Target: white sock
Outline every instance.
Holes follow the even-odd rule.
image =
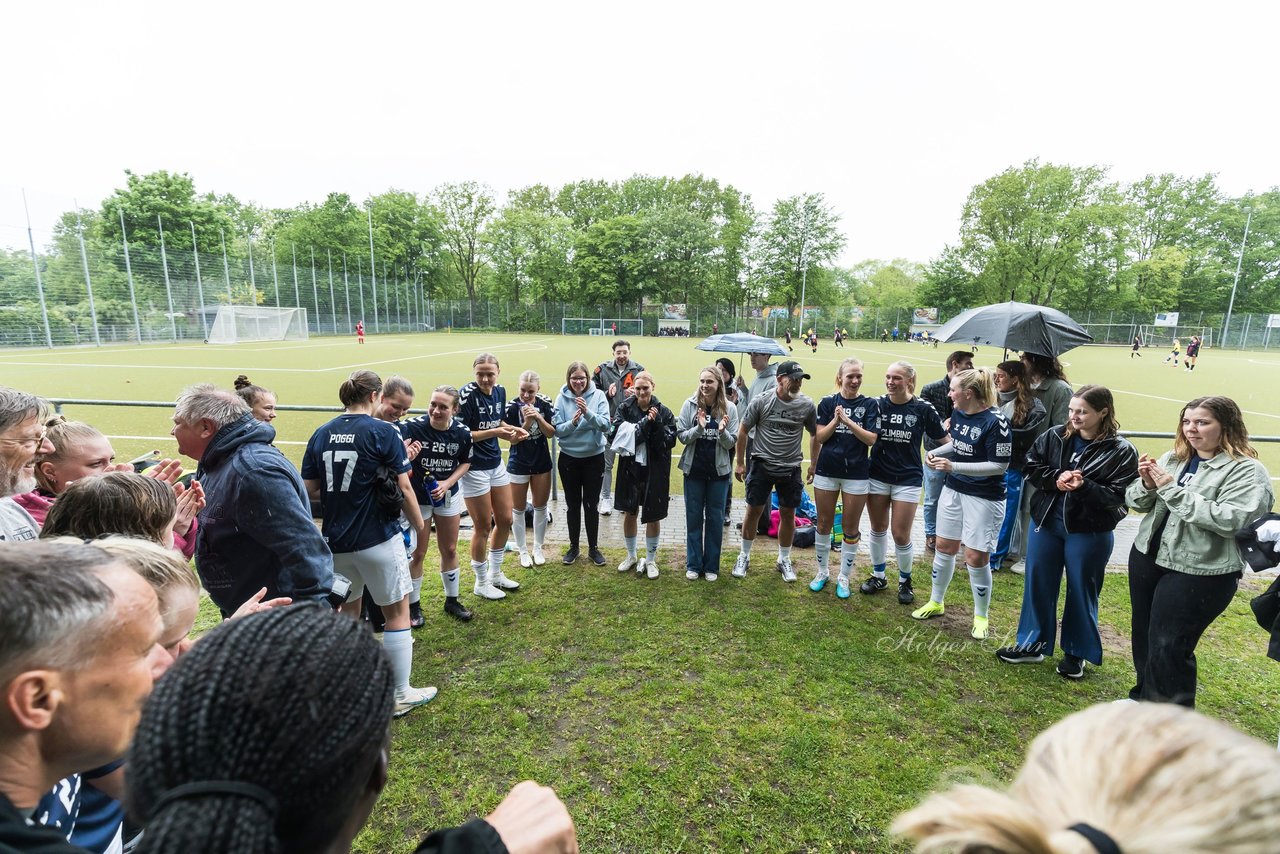
[[[495,578],[502,573],[502,565],[505,549],[494,549],[489,551],[489,563],[490,577]]]
[[[646,536],[645,540],[646,546],[646,557],[648,561],[655,562],[658,549],[659,536]]]
[[[383,634],[383,644],[390,659],[397,692],[403,692],[409,688],[410,673],[412,661],[412,647],[413,641],[410,629],[394,630],[386,629]]]
[[[779,559],[790,559],[791,553],[791,546],[782,547],[780,544],[778,553]]]
[[[633,560],[637,558],[637,536],[624,536],[624,541],[629,558]]]
[[[459,591],[459,579],[460,573],[459,569],[456,568],[441,572],[441,577],[444,590],[446,597],[453,598],[457,598]]]
[[[543,545],[547,528],[547,506],[535,507],[533,513],[534,542],[535,548],[540,549]]]
[[[969,574],[974,603],[974,610],[975,616],[987,618],[991,596],[992,575],[989,563],[984,562],[983,567],[966,566]]]
[[[851,577],[858,547],[858,541],[850,542],[847,538],[842,542],[840,576],[846,579]]]
[[[911,577],[913,560],[913,544],[909,542],[905,545],[899,545],[895,543],[896,556],[900,580],[904,580]]]
[[[743,539],[741,547],[741,554],[748,557],[751,553],[752,547],[754,540],[749,540]]]
[[[471,560],[471,566],[476,576],[477,584],[482,585],[486,583],[488,576],[488,567],[487,562]]]
[[[829,573],[829,555],[831,547],[831,542],[830,535],[826,534],[818,533],[815,542],[815,547],[819,577],[826,577]]]
[[[513,521],[511,533],[519,553],[524,553],[527,551],[526,544],[526,530],[523,511],[522,510],[513,514]]]
[[[956,555],[947,555],[937,550],[934,558],[932,574],[932,585],[931,600],[940,604],[944,602],[946,592],[954,573]]]
[[[420,603],[422,582],[422,577],[420,576],[416,578],[411,578],[411,592],[409,598],[411,604]]]
[[[889,539],[888,530],[878,531],[872,530],[869,539],[869,549],[874,572],[883,575]]]

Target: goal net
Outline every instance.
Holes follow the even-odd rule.
[[[207,340],[209,344],[225,344],[256,341],[307,340],[308,332],[305,307],[283,307],[241,306],[220,306]]]
[[[562,334],[613,336],[644,336],[644,324],[642,319],[565,317],[562,321]]]
[[[1213,328],[1194,325],[1166,326],[1142,325],[1141,330],[1144,346],[1171,349],[1174,338],[1179,340],[1181,348],[1185,350],[1187,344],[1193,334],[1199,336],[1203,348],[1209,349],[1213,348]]]

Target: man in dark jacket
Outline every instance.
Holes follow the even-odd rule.
[[[947,373],[942,379],[926,384],[921,390],[919,396],[931,404],[945,427],[949,427],[949,421],[953,407],[949,394],[951,379],[959,372],[973,368],[973,353],[968,351],[954,351],[947,356]],[[933,551],[936,540],[936,504],[944,484],[946,473],[933,470],[924,465],[924,521],[927,551]],[[926,434],[924,438],[924,450],[931,453],[940,443],[932,441]]]
[[[173,431],[180,453],[199,461],[197,476],[205,491],[206,506],[200,513],[195,555],[197,573],[214,602],[227,616],[265,587],[267,598],[290,597],[295,601],[325,600],[333,585],[333,556],[312,519],[309,501],[298,471],[273,444],[275,429],[255,419],[246,404],[236,395],[204,383],[187,389],[176,402]]]

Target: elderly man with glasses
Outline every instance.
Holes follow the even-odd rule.
[[[34,540],[38,536],[39,526],[29,513],[12,500],[12,496],[28,492],[35,488],[35,461],[38,454],[54,452],[53,446],[47,441],[44,420],[47,414],[47,404],[36,396],[0,385],[0,545],[21,541]]]

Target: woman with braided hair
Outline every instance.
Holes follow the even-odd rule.
[[[129,809],[147,828],[137,849],[140,854],[188,854],[192,852],[347,852],[388,780],[388,725],[395,702],[395,681],[386,652],[360,624],[308,603],[279,609],[224,623],[208,634],[159,682],[145,707],[129,757]],[[419,847],[418,852],[578,851],[571,817],[551,790],[528,781],[517,786],[488,818],[431,834]]]

